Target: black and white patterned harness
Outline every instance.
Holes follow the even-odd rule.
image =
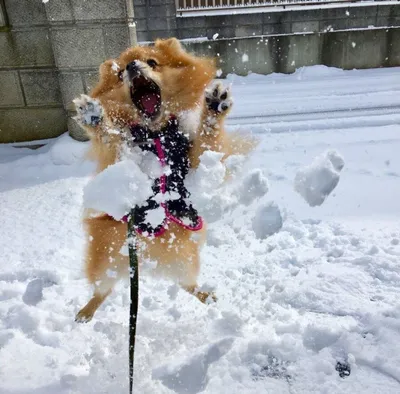
[[[152,237],[156,237],[162,235],[168,227],[169,223],[173,222],[183,227],[192,231],[197,231],[203,228],[203,221],[197,211],[189,200],[190,194],[184,185],[184,181],[189,171],[190,165],[188,154],[190,146],[190,142],[187,136],[179,128],[178,120],[172,115],[165,126],[159,131],[153,131],[141,125],[131,125],[130,130],[132,142],[144,151],[150,151],[156,155],[164,171],[163,175],[155,180],[152,186],[153,194],[144,205],[136,207],[134,221],[136,231],[141,234]],[[146,219],[149,212],[160,207],[164,209],[164,217],[159,224],[155,225]],[[170,199],[166,198],[161,202],[155,197],[169,193],[171,197]],[[123,220],[127,220],[126,216]]]

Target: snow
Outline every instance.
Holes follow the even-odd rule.
[[[163,170],[156,156],[152,153],[148,151],[142,151],[136,146],[131,152],[123,157],[121,161],[109,166],[103,171],[97,175],[85,186],[83,198],[84,207],[93,210],[106,213],[118,220],[130,212],[132,207],[139,205],[143,205],[147,199],[153,195],[152,186],[154,180],[162,175]]]
[[[331,150],[315,158],[312,164],[301,169],[297,173],[294,181],[295,189],[307,202],[312,207],[322,205],[328,195],[329,196],[336,187],[340,178],[340,172],[344,165],[344,161],[338,152]]]
[[[108,167],[94,178],[85,188],[83,201],[86,208],[93,209],[100,212],[104,212],[119,220],[125,215],[129,213],[130,209],[136,205],[141,205],[153,194],[151,189],[152,183],[149,177],[141,171],[139,167],[134,161],[128,160],[124,160]]]
[[[201,254],[202,270],[199,282],[202,288],[214,288],[218,298],[217,304],[204,305],[172,283],[146,274],[141,275],[135,371],[135,389],[140,394],[205,393],[328,393],[396,394],[400,389],[400,309],[398,301],[400,286],[400,181],[400,122],[399,113],[400,68],[356,71],[312,67],[299,70],[292,75],[230,77],[235,104],[229,119],[230,129],[252,130],[259,137],[260,145],[248,160],[236,156],[228,164],[235,175],[225,188],[220,183],[225,173],[218,154],[209,152],[202,158],[202,170],[209,182],[197,175],[204,188],[196,207],[211,214],[214,201],[219,210],[208,224],[207,242]],[[89,298],[91,290],[83,276],[84,234],[81,221],[85,188],[93,178],[95,165],[84,158],[89,144],[77,142],[65,135],[36,150],[0,145],[0,246],[2,253],[0,263],[0,393],[5,394],[95,394],[128,392],[128,325],[129,291],[126,283],[120,283],[89,324],[74,323],[74,315]],[[336,150],[346,160],[338,184],[321,206],[312,207],[293,189],[296,174],[328,150]],[[248,201],[242,201],[246,182],[257,191]]]
[[[282,214],[278,205],[273,202],[269,201],[270,202],[264,202],[258,206],[255,212],[254,216],[252,220],[252,228],[255,234],[256,238],[261,239],[265,239],[270,236],[278,232],[282,228],[283,222]]]

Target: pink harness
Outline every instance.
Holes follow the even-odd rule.
[[[203,220],[199,215],[197,223],[195,226],[186,225],[183,221],[170,213],[165,202],[160,204],[164,210],[165,214],[165,218],[162,224],[161,229],[154,233],[153,236],[156,237],[163,235],[167,229],[170,222],[173,222],[179,225],[185,229],[192,231],[200,231],[203,227]],[[154,141],[157,154],[159,160],[162,168],[166,166],[165,154],[163,148],[160,138],[155,138]],[[163,174],[160,179],[161,193],[164,195],[166,192],[166,176],[167,175]],[[128,215],[125,215],[121,220],[128,223]],[[144,234],[140,229],[136,229],[136,232],[140,234]]]

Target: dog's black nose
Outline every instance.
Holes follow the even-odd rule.
[[[139,73],[140,71],[139,67],[136,61],[131,61],[126,67],[127,72],[131,75],[129,76],[133,76]]]

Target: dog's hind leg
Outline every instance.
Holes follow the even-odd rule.
[[[180,285],[184,290],[193,295],[197,298],[203,303],[207,303],[216,302],[217,299],[214,293],[199,290],[199,286],[197,282],[197,278],[200,270],[200,260],[199,251],[197,248],[194,250],[192,250],[184,256],[182,256],[183,260],[182,271],[180,276],[178,280]]]
[[[178,284],[189,293],[197,297],[201,302],[216,301],[216,297],[211,293],[200,291],[197,283],[197,279],[200,271],[200,249],[205,240],[206,233],[204,228],[196,234],[189,230],[184,229],[175,223],[171,223],[168,230],[162,236],[152,239],[141,237],[141,242],[143,246],[140,260],[145,262],[148,259],[157,262],[157,267],[154,272],[164,277],[171,279]]]
[[[111,218],[106,216],[101,217],[86,219],[85,223],[89,237],[88,240],[86,262],[86,274],[89,281],[94,287],[94,294],[88,303],[78,313],[75,320],[78,322],[89,322],[98,308],[110,293],[118,280],[123,276],[128,274],[128,258],[120,253],[120,251],[126,240],[127,228],[127,224],[116,221]]]

